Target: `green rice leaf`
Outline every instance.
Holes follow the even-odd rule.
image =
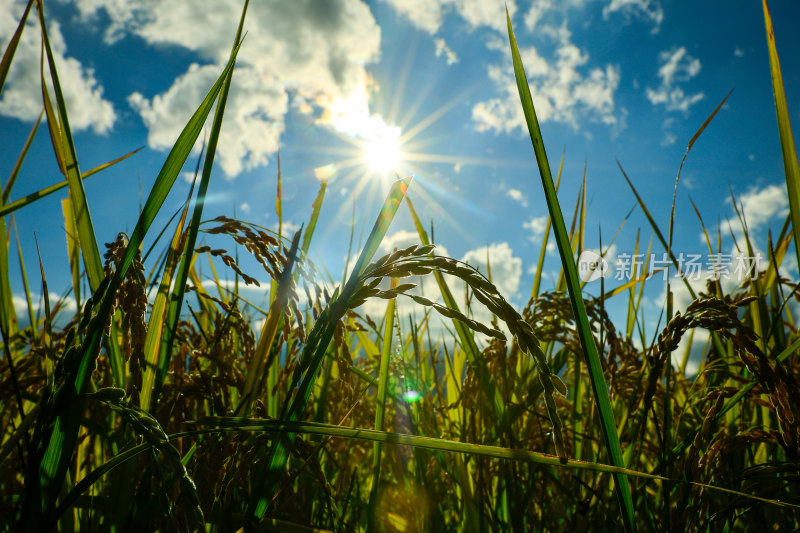
[[[312,214],[304,232],[301,249],[303,255],[307,255],[311,242],[312,237],[316,228],[317,223],[323,202],[327,186],[327,181],[321,180],[320,187],[317,196],[312,205]]]
[[[49,68],[50,77],[55,95],[56,113],[48,107],[47,88],[44,81],[44,72],[42,79],[42,90],[45,96],[46,112],[53,142],[60,160],[62,171],[65,175],[70,189],[69,196],[72,202],[81,249],[89,282],[92,290],[96,290],[104,276],[101,258],[82,181],[64,97],[59,80],[57,70],[46,27],[43,7],[41,0],[37,0],[36,4],[41,30],[43,43]]]
[[[388,302],[384,320],[383,344],[380,354],[378,376],[378,388],[376,396],[376,406],[374,426],[375,431],[383,431],[389,378],[389,363],[392,352],[396,300],[392,299]],[[382,447],[380,442],[373,442],[373,464],[372,485],[368,503],[367,530],[373,531],[376,518],[375,514],[379,492],[381,473],[381,463]],[[397,288],[397,278],[391,278],[391,288]]]
[[[232,53],[229,62],[204,99],[184,128],[176,141],[155,181],[135,227],[131,234],[128,247],[120,263],[115,277],[120,278],[127,270],[131,263],[149,228],[164,202],[200,134],[207,118],[222,87],[232,70],[240,44],[237,44]],[[207,157],[214,158],[208,154],[215,154],[216,145],[212,146],[210,138]],[[213,125],[218,129],[221,124],[221,109],[220,112],[220,124]],[[207,172],[211,171],[210,167]]]
[[[7,76],[14,56],[22,34],[24,30],[31,7],[33,4],[33,0],[29,0],[24,11],[16,30],[7,47],[0,62],[0,95],[2,93]]]
[[[44,115],[44,109],[40,114],[30,132],[5,185],[2,191],[2,201],[0,207],[4,208],[8,201],[12,189],[20,172],[22,164],[29,150],[42,119]],[[4,210],[0,210],[0,216],[3,216],[9,212]]]
[[[622,468],[624,461],[611,405],[598,353],[586,312],[580,287],[580,282],[572,253],[572,249],[561,212],[528,83],[512,27],[510,17],[507,12],[507,24],[517,86],[536,158],[547,202],[554,233],[566,279],[574,316],[589,374],[591,384],[601,421],[607,454],[615,467]],[[619,472],[614,473],[615,489],[622,512],[622,521],[627,531],[635,531],[635,524],[633,502],[627,477]]]
[[[800,169],[790,121],[780,65],[775,40],[774,30],[767,0],[762,0],[770,64],[771,77],[784,165],[795,246],[798,261],[800,265]]]
[[[334,330],[349,308],[349,301],[358,288],[360,276],[366,268],[379,247],[407,191],[412,178],[407,178],[395,181],[385,200],[372,230],[348,280],[341,291],[333,296],[331,301],[318,318],[308,336],[307,343],[296,365],[292,381],[291,394],[284,406],[281,415],[282,420],[293,421],[300,420],[308,402],[312,387],[315,381],[323,359],[334,334]],[[290,434],[272,442],[266,467],[259,475],[257,488],[248,508],[246,524],[263,517],[294,445],[294,436]]]
[[[38,432],[32,444],[33,451],[26,476],[26,493],[23,511],[24,522],[30,531],[37,531],[53,510],[75,448],[84,402],[77,398],[87,388],[90,372],[98,356],[105,326],[110,317],[114,296],[144,237],[179,173],[197,138],[225,79],[233,68],[237,45],[228,64],[180,135],[157,178],[130,239],[125,254],[108,286],[108,291],[94,290],[96,315],[91,321],[82,344],[69,357],[69,364],[64,364],[64,373],[59,377],[62,383],[59,393],[52,398],[47,409],[43,409],[37,424]],[[82,220],[85,229],[91,229],[86,219],[78,219],[79,229]],[[80,182],[79,175],[75,174],[72,179]],[[42,22],[41,6],[37,4]],[[82,250],[86,243],[81,239]],[[88,263],[86,254],[84,250],[84,260]],[[105,283],[97,289],[105,289]]]
[[[55,184],[44,188],[36,192],[27,195],[15,201],[6,203],[0,207],[0,216],[4,216],[11,213],[55,192],[69,186],[69,181],[65,180]],[[138,152],[144,148],[139,148],[122,156],[92,169],[81,173],[81,178],[83,180],[124,160]],[[4,189],[3,195],[6,201],[10,192],[10,186],[17,174],[21,165],[21,161],[29,146],[39,122],[38,120],[26,143],[24,150],[21,154],[19,159],[13,170],[9,181]]]
[[[194,186],[189,195],[174,233],[173,238],[167,251],[167,255],[161,281],[150,314],[144,346],[144,359],[145,363],[139,400],[139,406],[144,412],[149,410],[157,372],[161,365],[159,359],[162,343],[166,313],[169,302],[169,291],[181,253],[180,245],[187,216],[191,197]]]
[[[196,422],[205,426],[212,426],[237,431],[261,431],[281,433],[303,433],[369,441],[463,454],[469,456],[478,456],[517,461],[568,469],[583,470],[625,477],[629,476],[650,480],[680,482],[657,475],[617,466],[571,459],[563,460],[555,456],[538,452],[462,442],[430,437],[412,435],[312,422],[292,422],[276,420],[248,419],[229,417],[206,417]],[[714,485],[692,482],[688,484],[788,509],[800,509],[800,505],[779,500],[770,499]]]
[[[187,233],[185,246],[175,278],[173,292],[166,315],[165,330],[162,335],[158,358],[158,370],[155,378],[153,396],[153,407],[157,399],[166,376],[172,347],[180,318],[186,283],[192,269],[192,263],[198,232],[206,197],[226,104],[231,84],[236,57],[240,48],[244,23],[250,0],[246,0],[242,12],[227,66],[200,107],[182,133],[166,162],[159,178],[164,174],[163,194],[159,196],[159,208],[175,180],[199,135],[215,99],[220,95],[212,125],[195,206]],[[141,214],[144,216],[150,202],[150,197]],[[150,196],[159,185],[158,177]],[[178,147],[174,161],[169,161]],[[131,250],[130,245],[125,257]],[[151,223],[154,213],[150,218]]]

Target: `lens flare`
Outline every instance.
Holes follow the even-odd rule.
[[[403,394],[403,396],[406,402],[410,403],[414,403],[420,401],[421,397],[420,393],[418,391],[414,390],[409,390]]]

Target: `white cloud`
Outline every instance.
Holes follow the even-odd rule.
[[[677,140],[677,137],[672,133],[666,132],[663,137],[661,141],[661,146],[670,146],[675,144]]]
[[[443,20],[444,12],[443,2],[432,0],[383,0],[387,3],[392,6],[397,13],[405,17],[415,26],[431,34],[435,34],[441,26]]]
[[[412,245],[419,243],[419,235],[415,232],[404,230],[400,230],[385,236],[380,245],[381,248],[384,253],[390,253],[396,249],[402,249]]]
[[[524,23],[526,29],[531,32],[535,30],[537,25],[542,19],[546,13],[553,9],[554,5],[552,0],[533,1],[525,16]]]
[[[523,19],[526,30],[530,32],[540,32],[552,35],[552,32],[559,32],[550,25],[541,23],[543,20],[554,13],[558,13],[565,18],[568,10],[573,9],[582,9],[590,0],[558,0],[557,2],[553,0],[534,0],[531,4]]]
[[[524,64],[539,122],[553,121],[568,124],[577,130],[579,119],[583,117],[617,128],[622,123],[615,111],[614,94],[619,85],[620,77],[619,67],[609,64],[588,70],[589,56],[572,43],[570,33],[563,26],[558,36],[559,42],[555,52],[555,60],[547,61],[534,46],[521,48],[520,53]],[[490,66],[488,74],[501,96],[477,103],[473,108],[472,115],[478,130],[509,133],[515,130],[526,131],[524,116],[519,100],[518,92],[510,59],[506,58],[503,63]]]
[[[55,316],[55,324],[59,327],[64,327],[75,314],[77,310],[76,302],[73,296],[61,296],[53,292],[49,292],[49,301],[51,316]],[[12,299],[13,307],[16,313],[18,322],[23,327],[29,325],[28,303],[24,294],[13,294]],[[35,317],[45,317],[45,311],[43,295],[39,294],[31,294],[31,310]]]
[[[691,106],[703,99],[705,95],[701,92],[687,95],[679,85],[688,81],[695,77],[701,69],[701,62],[688,54],[684,46],[659,53],[659,59],[661,66],[658,72],[658,77],[662,80],[657,90],[650,87],[646,89],[647,97],[653,105],[663,104],[668,111],[688,111]]]
[[[798,274],[798,265],[796,255],[791,253],[786,253],[779,267],[779,272],[781,276],[791,279],[796,279]],[[800,307],[800,303],[796,303],[794,299],[790,300],[795,303]],[[793,316],[800,316],[800,313],[797,313]]]
[[[269,301],[270,279],[263,270],[259,269],[245,272],[258,280],[259,286],[245,284],[240,277],[237,288],[235,274],[232,270],[223,269],[218,272],[222,278],[218,280],[210,279],[204,279],[201,283],[208,294],[228,300],[232,299],[234,292],[238,292],[239,297],[254,305],[264,308],[268,307]],[[302,304],[305,300],[305,293],[301,290],[297,292]],[[263,324],[263,319],[257,322],[256,332]],[[239,303],[240,308],[245,307],[246,303]]]
[[[359,0],[294,0],[290,2],[255,2],[250,4],[245,25],[246,37],[239,53],[219,147],[220,164],[228,177],[263,164],[276,151],[291,100],[300,112],[314,113],[316,118],[328,124],[325,113],[333,104],[370,83],[364,67],[378,58],[380,46],[380,30],[368,6]],[[157,150],[169,147],[220,72],[228,57],[242,7],[240,0],[199,0],[192,2],[175,2],[167,0],[136,0],[120,1],[76,0],[84,21],[93,21],[103,10],[110,20],[106,35],[108,42],[132,33],[151,45],[177,46],[196,54],[200,61],[176,79],[168,90],[158,95],[131,94],[129,101],[149,129],[148,144]],[[363,89],[360,93],[366,99],[369,93]]]
[[[438,32],[441,27],[445,14],[453,11],[469,24],[471,28],[488,27],[504,33],[506,27],[505,8],[508,8],[509,13],[512,17],[516,11],[516,2],[512,0],[505,2],[501,0],[384,0],[399,14],[405,17],[414,25],[432,35]]]
[[[523,223],[523,228],[531,232],[530,240],[534,242],[541,242],[543,236],[547,226],[548,215],[544,215],[537,217],[531,217],[528,221]]]
[[[369,112],[369,81],[364,73],[361,80],[348,95],[336,98],[326,106],[325,113],[317,122],[329,126],[344,134],[367,139],[372,143],[377,139],[385,139],[390,142],[397,142],[402,133],[399,127],[387,124],[382,116]]]
[[[436,49],[436,57],[440,57],[444,56],[448,65],[451,65],[459,62],[458,56],[446,43],[444,39],[440,38],[435,38],[434,42]]]
[[[665,85],[672,85],[675,80],[683,81],[690,79],[698,74],[701,68],[701,64],[699,60],[688,55],[684,46],[671,51],[661,52],[660,59],[664,63],[659,70],[659,76]]]
[[[419,235],[416,231],[398,230],[392,234],[386,235],[380,245],[381,249],[384,253],[390,253],[396,249],[402,249],[415,244],[421,245]],[[449,256],[447,249],[442,245],[436,244],[433,254],[441,256]]]
[[[527,199],[524,194],[520,190],[511,188],[506,191],[506,195],[513,200],[521,204],[523,207],[527,207],[528,203],[527,204]]]
[[[92,69],[84,67],[76,58],[66,56],[67,46],[57,21],[51,20],[48,24],[48,34],[56,65],[59,80],[66,104],[70,126],[73,131],[81,131],[90,128],[96,133],[101,134],[110,130],[115,122],[116,114],[111,103],[103,98],[103,88],[98,82]],[[16,118],[25,121],[35,121],[42,109],[40,61],[41,53],[41,34],[35,9],[32,9],[12,62],[0,102],[0,115]],[[25,1],[0,2],[0,43],[9,43],[22,14]],[[45,74],[52,101],[56,96],[49,81],[49,71],[45,65]]]
[[[477,27],[486,26],[494,29],[502,33],[506,31],[507,26],[505,12],[506,8],[512,19],[516,11],[516,2],[512,0],[505,1],[501,0],[446,0],[444,2],[453,4],[457,12],[473,27]]]
[[[603,14],[604,18],[608,18],[611,13],[620,12],[628,18],[634,16],[648,20],[654,24],[654,32],[657,31],[664,17],[663,9],[660,4],[659,0],[612,0],[609,4],[603,8]]]
[[[550,120],[567,124],[577,128],[579,116],[588,116],[593,120],[619,128],[625,120],[615,114],[614,94],[619,84],[620,74],[618,66],[607,64],[603,67],[587,68],[590,57],[571,43],[571,35],[565,23],[559,27],[545,25],[536,33],[559,42],[553,60],[545,60],[534,46],[521,50],[530,81],[539,119],[542,123]],[[484,43],[488,49],[502,51],[505,60],[502,64],[489,66],[489,77],[495,84],[501,96],[475,104],[472,113],[478,131],[511,132],[518,128],[523,129],[524,122],[510,61],[507,57],[505,6],[513,19],[517,9],[516,2],[496,0],[383,0],[418,27],[433,35],[440,30],[445,15],[449,13],[457,14],[472,28],[490,28],[497,31],[484,36]],[[586,0],[571,0],[557,5],[550,0],[533,3],[525,15],[525,27],[532,31],[545,14],[558,8],[581,7]],[[437,55],[445,54],[444,43],[437,42]]]
[[[180,177],[187,183],[191,184],[195,182],[195,175],[194,171],[183,171],[180,173]]]
[[[281,235],[284,239],[288,239],[288,243],[285,240],[285,244],[289,244],[295,233],[300,230],[300,225],[288,220],[283,220],[280,226],[281,231]],[[269,228],[274,232],[278,234],[279,225],[277,221]]]
[[[283,117],[288,109],[287,94],[279,83],[263,82],[253,68],[244,67],[236,72],[234,86],[229,96],[222,133],[218,146],[218,161],[227,176],[235,176],[243,170],[266,164],[268,155],[277,151],[283,127]],[[177,78],[167,92],[147,100],[138,92],[129,95],[128,101],[132,108],[138,112],[148,130],[148,145],[153,149],[166,150],[171,148],[177,136],[220,73],[220,69],[214,65],[200,66],[194,63],[185,74]]]
[[[742,210],[744,218],[749,230],[756,230],[771,220],[775,216],[785,217],[788,213],[788,198],[785,187],[780,185],[770,185],[762,189],[752,188],[746,193],[740,196],[738,200]],[[735,230],[741,232],[737,221],[731,225]],[[730,204],[730,198],[725,201]]]
[[[675,118],[670,116],[664,119],[662,123],[662,130],[664,135],[661,141],[661,146],[671,146],[677,142],[677,136],[672,132],[672,128],[675,124],[677,122]]]
[[[507,299],[513,298],[518,289],[522,272],[522,259],[513,256],[513,251],[507,242],[492,243],[488,246],[468,251],[461,260],[476,268],[488,277],[487,261],[491,268],[492,280],[502,295]]]

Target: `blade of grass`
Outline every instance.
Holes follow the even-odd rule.
[[[3,462],[20,441],[28,437],[30,429],[33,425],[39,412],[39,404],[36,404],[20,421],[12,434],[5,439],[0,447],[0,462]]]
[[[10,338],[17,332],[18,326],[16,313],[13,301],[13,296],[11,291],[9,259],[9,241],[7,231],[6,222],[4,218],[0,218],[0,280],[2,280],[0,288],[0,323]]]
[[[0,207],[0,216],[4,216],[29,205],[34,202],[55,192],[69,186],[69,181],[65,180],[56,184],[44,188],[36,192],[27,195],[17,200],[8,203]],[[109,167],[126,159],[141,150],[143,148],[139,148],[116,159],[103,164],[88,171],[81,173],[81,179],[84,180]]]
[[[348,309],[348,301],[358,287],[360,276],[379,247],[407,191],[411,178],[405,178],[394,183],[389,192],[361,253],[347,282],[340,293],[334,295],[331,301],[320,315],[308,336],[306,345],[297,363],[292,380],[291,394],[287,399],[282,410],[281,419],[291,421],[300,420],[307,404],[312,387],[337,325]],[[288,434],[273,441],[270,448],[266,468],[260,471],[258,484],[247,510],[246,526],[263,517],[279,479],[285,469],[289,455],[294,446],[294,435]]]
[[[280,153],[278,150],[277,157],[277,167],[278,171],[277,176],[277,183],[276,202],[275,206],[276,210],[276,214],[278,218],[278,232],[279,240],[282,236],[282,228],[283,224],[282,209],[282,180],[280,158]]]
[[[146,442],[141,444],[134,446],[116,455],[93,470],[84,477],[60,500],[57,508],[51,517],[51,526],[78,500],[79,496],[85,492],[108,472],[143,453],[150,451],[153,447]]]
[[[241,44],[243,27],[250,0],[245,0],[229,61],[226,68],[201,106],[204,110],[201,121],[195,124],[192,130],[191,142],[182,147],[181,159],[170,164],[169,187],[171,187],[197,138],[214,101],[219,96],[210,134],[203,169],[192,218],[188,229],[184,251],[175,278],[174,288],[167,312],[167,317],[159,353],[159,366],[155,381],[151,408],[154,408],[167,373],[168,364],[180,318],[186,284],[191,272],[199,225],[201,220],[226,104],[231,84],[235,61]],[[147,209],[150,197],[143,210],[143,216]],[[166,169],[169,162],[169,157],[165,167]],[[197,282],[198,287],[203,286]],[[166,195],[161,200],[162,204]]]
[[[33,306],[28,280],[25,267],[22,249],[17,229],[16,223],[12,217],[12,222],[14,229],[15,238],[17,246],[17,252],[21,277],[23,284],[23,288],[25,295],[28,312],[29,326],[31,330],[31,334],[35,339],[36,331],[36,320],[34,315]]]
[[[43,109],[31,130],[10,174],[7,182],[2,191],[2,201],[0,204],[4,207],[8,202],[9,197],[21,169],[22,164],[29,150],[42,119],[44,115],[44,111]],[[8,213],[4,211],[0,211],[0,217]]]
[[[767,0],[762,0],[773,90],[782,152],[795,245],[795,251],[800,265],[800,169],[790,121],[779,60],[775,40],[774,30]]]
[[[263,375],[277,360],[277,354],[271,349],[289,304],[289,296],[294,274],[293,269],[296,261],[301,231],[298,231],[295,235],[288,257],[289,260],[276,283],[273,300],[270,306],[268,316],[263,325],[256,349],[247,371],[245,386],[242,393],[242,400],[236,411],[248,414],[269,376]]]
[[[389,376],[389,363],[392,351],[396,298],[388,301],[384,320],[385,324],[382,347],[380,355],[378,377],[378,388],[376,396],[376,408],[374,426],[375,431],[383,431]],[[381,470],[381,457],[382,449],[380,441],[373,444],[373,468],[372,485],[369,496],[367,516],[367,531],[373,531],[375,526],[377,501],[379,490]],[[390,288],[395,288],[397,284],[397,278],[391,278]]]
[[[627,175],[619,161],[617,161],[618,166],[622,174],[635,196],[640,206],[656,236],[661,243],[664,249],[668,254],[673,264],[683,280],[687,290],[694,300],[697,298],[696,293],[682,272],[678,261],[669,249],[669,246],[661,231],[643,200]]]
[[[35,0],[42,38],[43,52],[41,71],[41,86],[52,144],[62,172],[65,176],[69,187],[68,197],[74,206],[72,210],[77,230],[77,235],[91,291],[96,291],[105,275],[90,213],[84,189],[66,107],[66,103],[61,87],[56,66],[47,31],[42,0]],[[108,356],[116,384],[123,387],[125,365],[119,346],[116,341],[116,326],[112,320],[107,344]],[[46,56],[52,85],[55,96],[56,111],[53,110],[45,80],[43,57]]]
[[[168,298],[170,289],[181,252],[182,236],[194,187],[193,183],[167,253],[166,261],[159,286],[149,318],[144,346],[144,358],[145,364],[139,400],[139,406],[144,412],[149,410],[151,397],[155,383],[157,371],[160,367],[159,356],[161,352],[161,343],[163,335],[166,311],[169,303]]]
[[[0,61],[0,95],[2,93],[8,73],[22,34],[24,30],[30,10],[33,4],[33,0],[29,0],[18,25]]]
[[[6,222],[3,216],[8,213],[4,208],[15,182],[24,159],[29,149],[42,118],[41,113],[30,132],[5,185],[0,196],[0,278],[3,282],[0,288],[0,323],[9,335],[13,335],[18,327],[16,313],[13,302],[13,296],[11,292],[10,273],[8,258],[9,243]],[[16,42],[12,41],[5,53],[13,56],[13,50],[16,46]],[[33,2],[29,2],[21,23],[22,26]],[[32,332],[35,332],[35,322],[31,321]],[[8,65],[3,65],[7,71]],[[21,25],[17,32],[21,32]],[[26,286],[26,295],[29,296]],[[6,56],[2,59],[5,63]],[[0,83],[0,93],[2,85]]]
[[[538,452],[462,442],[430,437],[411,435],[311,422],[293,422],[264,419],[246,419],[231,417],[206,417],[196,422],[208,426],[218,426],[217,431],[267,431],[279,433],[302,433],[362,440],[463,454],[470,456],[479,456],[533,463],[561,468],[584,470],[615,475],[628,476],[657,481],[669,481],[665,477],[612,465],[571,459],[563,460],[555,456]],[[692,482],[685,482],[692,485],[789,509],[800,509],[800,505],[783,501],[765,498],[715,485]],[[215,430],[202,430],[198,432],[188,432],[170,437],[175,438]],[[671,480],[679,483],[683,480]]]
[[[69,196],[72,202],[82,252],[88,278],[92,291],[96,290],[104,276],[102,263],[84,190],[69,122],[65,99],[62,92],[54,57],[47,32],[42,1],[36,0],[36,6],[40,24],[43,44],[54,93],[57,113],[51,109],[47,112],[48,124],[57,124],[58,137],[53,138],[53,144],[59,146],[62,163],[62,169],[68,182],[70,191]],[[47,88],[42,76],[42,91],[47,94]]]
[[[262,327],[254,353],[246,372],[246,379],[241,399],[236,411],[238,413],[248,413],[266,385],[269,395],[267,403],[271,416],[277,416],[278,409],[277,400],[271,393],[277,384],[279,368],[279,361],[276,353],[272,351],[273,343],[288,309],[290,288],[300,273],[293,270],[298,250],[300,231],[294,235],[290,254],[291,260],[282,271],[278,280],[270,279],[270,305],[267,317]],[[276,213],[279,218],[278,238],[281,239],[282,223],[282,179],[280,159],[278,154],[277,163]]]
[[[83,402],[78,396],[84,392],[99,352],[104,330],[110,315],[115,294],[148,230],[196,141],[224,81],[232,70],[238,44],[227,65],[179,136],[156,179],[134,230],[131,235],[128,247],[118,267],[105,292],[95,291],[96,316],[91,321],[83,343],[74,352],[69,354],[69,363],[64,365],[63,375],[59,376],[62,386],[50,401],[47,409],[43,409],[36,427],[41,428],[34,441],[29,466],[25,481],[26,491],[23,507],[23,521],[29,531],[37,531],[54,508],[56,497],[61,490],[74,449],[83,409]],[[41,6],[37,1],[37,6],[41,11]]]
[[[270,312],[265,322],[253,357],[247,371],[245,386],[242,397],[244,401],[238,406],[249,412],[253,402],[263,389],[262,385],[266,380],[266,386],[268,393],[265,401],[269,415],[273,417],[278,417],[279,403],[276,387],[280,370],[280,362],[278,357],[274,356],[270,359],[272,344],[276,331],[280,327],[288,302],[284,299],[286,286],[281,294],[281,301],[279,305],[273,305],[278,295],[278,285],[275,279],[271,279],[269,288]],[[278,241],[282,240],[283,221],[282,198],[282,175],[280,151],[277,152],[277,165],[275,211],[278,218]],[[296,280],[299,272],[292,278]]]
[[[53,352],[52,342],[53,338],[52,331],[52,326],[53,322],[51,313],[49,292],[44,269],[39,248],[38,241],[34,234],[34,239],[36,243],[37,254],[40,276],[42,283],[42,297],[45,314],[42,331],[43,335],[42,343],[48,356],[45,363],[45,368],[47,372],[47,383],[49,387],[53,386],[55,376],[53,362],[55,355]]]
[[[316,197],[312,205],[312,213],[304,233],[302,241],[301,249],[303,256],[307,255],[311,242],[312,237],[314,233],[321,210],[327,186],[327,180],[322,180],[320,184],[320,188]]]
[[[62,200],[62,210],[64,218],[68,257],[68,261],[72,279],[73,293],[78,309],[81,305],[81,276],[80,249],[73,211],[73,204],[66,198]]]
[[[548,213],[546,226],[542,237],[542,241],[531,294],[531,299],[536,299],[539,295],[544,263],[548,244],[552,222]],[[562,154],[557,175],[555,189],[558,193],[561,179],[565,155],[562,151]]]
[[[506,12],[509,38],[518,90],[526,121],[538,165],[543,187],[547,201],[555,237],[565,274],[574,315],[589,373],[591,383],[600,418],[607,453],[613,465],[620,468],[624,465],[621,448],[613,416],[612,408],[599,357],[583,302],[578,275],[554,185],[531,95],[514,34],[509,14]],[[614,474],[615,488],[622,512],[622,521],[626,531],[636,531],[633,503],[627,477],[618,472]]]

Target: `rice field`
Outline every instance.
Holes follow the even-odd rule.
[[[378,213],[362,250],[351,250],[354,266],[348,278],[335,282],[308,258],[326,191],[324,180],[303,228],[289,237],[232,217],[204,218],[203,209],[247,10],[246,1],[228,61],[167,156],[132,231],[105,245],[97,242],[81,180],[135,154],[81,172],[40,0],[31,1],[0,63],[1,92],[27,17],[39,18],[43,42],[43,114],[3,184],[0,212],[0,330],[0,525],[4,531],[588,531],[790,531],[800,529],[800,339],[790,303],[797,300],[798,281],[785,278],[779,269],[787,254],[800,255],[800,176],[767,2],[762,3],[790,210],[780,233],[757,247],[770,251],[763,267],[730,292],[714,279],[697,292],[682,278],[694,300],[683,313],[673,311],[669,285],[660,330],[646,335],[639,321],[646,275],[635,271],[630,281],[594,297],[586,296],[576,264],[584,240],[585,190],[563,212],[556,191],[562,173],[550,165],[509,18],[509,51],[550,217],[539,264],[550,238],[557,245],[562,267],[556,291],[542,291],[539,276],[523,309],[509,305],[488,277],[460,261],[439,255],[415,209],[412,179],[395,181]],[[80,305],[72,316],[52,299],[40,261],[21,255],[12,213],[59,189],[67,190],[63,202],[73,297]],[[34,194],[13,188],[33,137],[49,134],[64,182]],[[154,221],[206,125],[210,132],[185,206],[160,240]],[[243,300],[236,287],[258,283],[237,264],[243,254],[254,256],[270,280],[270,305],[263,309]],[[380,244],[400,209],[410,210],[420,243],[379,257]],[[658,247],[672,258],[674,271],[683,274],[671,249],[673,220],[662,229],[629,179]],[[696,374],[686,372],[690,350],[677,348],[697,330],[709,331]],[[237,279],[235,288],[203,285],[198,265],[209,263]],[[625,299],[628,316],[611,321],[605,303]],[[21,275],[26,305],[16,307],[10,286]],[[396,299],[412,300],[419,310],[411,318],[398,313]],[[377,299],[387,303],[381,315],[366,315],[362,304]],[[687,154],[721,107],[724,99],[688,144]],[[705,234],[709,251],[721,251],[720,236]],[[414,291],[428,277],[434,293]],[[745,251],[754,246],[742,219]],[[459,279],[464,293],[453,292],[450,279]],[[12,246],[18,248],[19,266],[10,262]],[[227,247],[213,248],[205,243],[210,236]],[[142,256],[159,256],[149,269]]]

